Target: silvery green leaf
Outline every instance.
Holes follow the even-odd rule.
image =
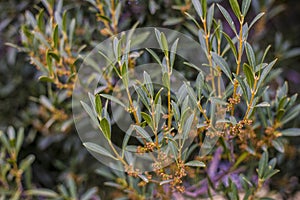
[[[92,120],[93,120],[93,121],[96,126],[98,123],[97,118],[95,114],[92,109],[91,109],[89,105],[82,101],[80,101],[82,106],[83,106],[84,109]]]
[[[273,170],[267,171],[269,172],[265,174],[264,179],[266,180],[270,178],[276,174],[280,172],[280,170],[277,169]]]
[[[249,26],[249,31],[255,23],[263,16],[264,16],[265,13],[263,12],[259,14],[258,14],[252,21]]]
[[[76,21],[74,17],[71,21],[71,22],[69,26],[69,31],[68,40],[69,38],[68,42],[69,40],[70,49],[72,46],[74,33],[75,31]]]
[[[267,151],[263,151],[265,152],[263,153],[261,158],[260,159],[258,168],[258,172],[259,178],[263,178],[264,175],[267,169],[268,159],[268,153]]]
[[[197,66],[191,63],[186,62],[182,63],[187,66],[192,67],[192,68],[198,70],[196,71],[200,71],[200,68]]]
[[[177,47],[179,39],[176,39],[171,48],[170,57],[170,65],[171,69],[173,68],[176,55],[177,49]]]
[[[170,88],[170,82],[168,72],[165,72],[164,74],[163,72],[162,81],[165,87],[169,90]]]
[[[158,56],[153,50],[146,48],[146,49],[152,56],[161,67],[162,65],[160,58]]]
[[[258,104],[254,107],[270,107],[270,104],[267,102],[263,102]]]
[[[145,84],[147,89],[152,97],[154,94],[153,84],[150,76],[145,70],[144,73],[144,84]]]
[[[145,176],[141,174],[137,175],[145,182],[148,183],[149,181],[149,179]]]
[[[220,105],[226,105],[229,104],[225,101],[217,97],[211,97],[210,100],[213,104]]]
[[[204,18],[203,13],[202,7],[199,0],[192,0],[192,3],[197,13],[202,20]]]
[[[40,188],[38,189],[33,189],[27,190],[25,191],[26,195],[31,196],[47,197],[52,198],[58,198],[60,195],[54,191],[49,189],[44,188]]]
[[[135,47],[141,44],[149,38],[150,32],[148,31],[149,32],[145,32],[138,34],[136,34],[134,39],[132,40],[131,45],[133,47]]]
[[[206,167],[205,163],[202,162],[197,160],[192,160],[194,161],[190,161],[186,163],[185,162],[185,166],[198,167]]]
[[[134,124],[134,128],[139,135],[143,137],[141,138],[143,138],[149,141],[149,142],[153,142],[150,136],[147,131],[142,128],[142,127],[135,125]]]
[[[172,110],[176,121],[178,121],[180,118],[180,112],[177,104],[173,101],[171,102],[172,108]]]
[[[22,127],[20,128],[19,129],[17,134],[16,145],[16,151],[19,152],[23,143],[24,137],[24,128]]]
[[[134,88],[137,93],[139,98],[147,109],[150,110],[149,104],[150,106],[150,100],[147,95],[147,94],[142,87],[137,87],[139,86],[134,85]]]
[[[116,7],[115,12],[115,21],[118,22],[120,17],[121,11],[121,6],[122,6],[121,2],[119,2]]]
[[[267,65],[268,66],[264,68],[260,76],[259,75],[259,80],[257,84],[257,88],[260,88],[263,82],[271,70],[275,64],[277,60],[276,58],[275,60],[271,62],[271,63]]]
[[[251,46],[248,42],[245,42],[245,47],[246,53],[249,63],[252,69],[253,68],[256,66],[256,61],[254,52]]]
[[[233,39],[232,39],[224,32],[222,32],[222,33],[227,41],[230,47],[230,48],[232,51],[236,60],[237,60],[237,52],[236,47],[233,41]]]
[[[227,12],[225,8],[218,4],[217,5],[218,7],[225,18],[227,22],[233,31],[234,31],[235,35],[237,35],[237,32],[235,27],[234,22],[231,17],[229,13]]]
[[[26,171],[31,165],[34,161],[35,160],[35,156],[34,155],[30,155],[28,156],[20,162],[20,164],[19,168],[24,171]]]
[[[284,153],[284,145],[280,138],[276,138],[278,139],[272,140],[272,144],[275,149],[281,153]]]
[[[223,58],[217,54],[213,52],[211,52],[211,54],[215,63],[219,66],[228,78],[232,81],[231,72],[231,71],[228,64],[224,59],[225,58]]]
[[[167,184],[173,181],[173,179],[169,179],[169,180],[162,181],[158,184],[161,185]]]
[[[94,196],[96,195],[98,191],[97,187],[93,187],[89,189],[81,196],[80,200],[89,200],[93,198],[93,196]]]
[[[117,160],[110,152],[101,146],[97,144],[89,142],[83,143],[83,145],[88,149],[96,153],[109,157],[113,159]]]
[[[281,132],[282,136],[300,136],[300,128],[288,128],[290,129],[286,129],[282,131]]]
[[[118,104],[123,107],[126,108],[125,104],[120,101],[120,100],[115,97],[111,95],[105,94],[101,94],[99,95],[113,102]]]
[[[185,122],[183,128],[183,138],[184,140],[188,138],[189,132],[190,134],[191,129],[194,119],[194,114],[193,114],[189,116]]]
[[[194,91],[188,83],[184,82],[185,85],[190,98],[192,101],[195,107],[196,105],[197,107],[197,99],[196,95]]]
[[[251,0],[243,0],[242,3],[242,12],[243,16],[246,16],[251,4]]]
[[[1,130],[0,131],[0,140],[2,144],[3,144],[6,149],[6,150],[10,150],[11,147],[10,146],[9,142],[7,138]]]
[[[298,106],[294,107],[282,118],[281,123],[282,124],[284,124],[290,121],[299,115],[300,111],[300,105],[296,105]]]
[[[168,18],[164,21],[162,25],[165,26],[171,26],[176,25],[184,21],[184,18],[180,17],[175,17],[177,18],[173,17],[169,17],[171,18]]]

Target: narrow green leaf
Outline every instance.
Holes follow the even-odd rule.
[[[258,104],[254,107],[270,107],[270,104],[267,102],[263,102]]]
[[[265,13],[263,12],[261,13],[260,13],[254,18],[250,24],[249,29],[250,30],[255,23],[263,16],[264,16]]]
[[[88,149],[96,153],[109,157],[113,159],[117,160],[113,155],[104,148],[94,143],[88,142],[82,144]]]
[[[223,59],[225,58],[223,58],[217,54],[213,52],[211,52],[211,54],[215,63],[218,65],[228,78],[232,81],[231,72],[230,67],[229,69],[228,63]]]
[[[172,108],[172,109],[175,119],[175,121],[178,121],[180,118],[180,113],[179,109],[177,105],[174,101],[171,102]]]
[[[198,167],[206,167],[205,163],[202,162],[197,160],[192,160],[194,161],[190,161],[186,163],[185,162],[185,166]]]
[[[210,33],[213,22],[214,16],[214,8],[215,4],[212,4],[208,11],[207,18],[207,28],[209,33]]]
[[[175,17],[177,18],[172,17],[170,18],[166,18],[168,19],[164,21],[162,25],[165,26],[171,26],[176,25],[184,21],[184,18],[179,17],[181,18]]]
[[[247,80],[248,85],[249,83],[250,88],[253,88],[254,84],[254,73],[251,67],[246,63],[244,63],[243,68],[243,70]]]
[[[177,47],[179,39],[176,39],[171,48],[170,57],[170,64],[171,70],[173,68],[176,55],[177,49]]]
[[[290,121],[299,115],[300,111],[300,105],[298,105],[294,107],[282,118],[281,123],[282,125]]]
[[[24,129],[22,126],[18,131],[17,135],[16,144],[16,151],[19,152],[23,143],[24,137]]]
[[[242,3],[242,12],[243,16],[246,16],[251,4],[251,0],[243,0]]]
[[[76,20],[74,19],[72,19],[70,24],[69,27],[69,33],[68,37],[69,41],[68,39],[69,43],[71,49],[72,46],[74,33],[75,32]]]
[[[192,101],[195,106],[197,106],[197,99],[196,95],[194,91],[188,83],[184,82],[185,85],[190,98],[191,98]]]
[[[95,196],[97,194],[98,190],[96,187],[92,187],[94,188],[91,188],[87,191],[81,196],[80,200],[89,200],[93,198],[93,196]]]
[[[160,34],[161,35],[160,39],[161,37],[161,44],[162,46],[161,47],[164,52],[167,58],[168,56],[168,43],[165,35],[162,31]]]
[[[207,0],[200,0],[201,2],[202,9],[203,13],[203,18],[206,18],[207,10]]]
[[[256,61],[254,52],[251,46],[247,41],[245,47],[247,58],[252,69],[253,68],[256,66]]]
[[[142,117],[151,128],[153,129],[153,127],[152,118],[150,117],[151,116],[144,112],[141,112]]]
[[[43,32],[44,32],[45,25],[44,18],[44,9],[41,9],[37,17],[37,23],[38,27],[42,33]]]
[[[169,180],[162,181],[158,184],[161,185],[167,184],[173,181],[173,179],[169,179]]]
[[[158,56],[153,50],[146,48],[146,49],[153,57],[160,66],[162,66],[162,64],[160,58]]]
[[[185,140],[187,139],[189,134],[191,130],[192,124],[194,120],[194,114],[193,114],[189,116],[185,122],[183,128],[183,139]]]
[[[154,94],[153,84],[150,76],[145,70],[144,72],[144,82],[148,91],[149,91],[150,95],[153,96]]]
[[[199,17],[202,19],[204,18],[203,13],[202,7],[199,0],[192,0],[192,3]]]
[[[99,94],[97,94],[95,98],[95,103],[96,111],[99,117],[101,118],[102,112],[102,106],[103,108],[101,98]]]
[[[67,11],[64,11],[63,13],[62,24],[62,28],[65,34],[67,33]]]
[[[103,133],[106,139],[109,140],[111,139],[111,128],[109,123],[107,119],[106,118],[102,118],[100,122],[100,126],[101,130]]]
[[[58,41],[59,43],[58,39],[59,41],[58,25],[56,24],[55,28],[54,26],[53,37],[53,44],[54,48],[56,48],[57,50],[58,46]]]
[[[276,169],[275,170],[271,170],[267,173],[265,174],[264,179],[266,180],[270,178],[276,174],[280,172],[280,170]]]
[[[118,104],[123,107],[126,108],[125,104],[120,101],[120,100],[115,97],[111,95],[105,94],[100,94],[100,96],[101,96],[117,104]]]
[[[227,22],[230,26],[233,31],[234,31],[235,35],[237,35],[237,32],[235,27],[234,22],[230,15],[226,10],[225,8],[218,4],[217,5],[222,14],[225,18]]]
[[[39,79],[39,81],[52,83],[55,81],[53,79],[47,76],[40,76]]]
[[[263,178],[264,175],[267,169],[268,159],[268,153],[266,150],[262,155],[261,159],[260,157],[258,172],[259,178]]]
[[[272,144],[275,149],[281,153],[284,153],[284,145],[282,141],[280,140],[282,139],[276,138],[278,139],[272,140]]]
[[[120,43],[117,37],[114,37],[113,42],[113,49],[116,60],[119,60],[121,55],[121,50]]]
[[[237,51],[232,39],[229,37],[231,36],[229,36],[224,32],[222,32],[222,33],[230,46],[231,49],[233,53],[236,60],[237,60]]]
[[[132,134],[133,130],[133,126],[130,126],[128,130],[127,130],[122,143],[122,157],[124,157],[124,154],[126,150],[126,148],[128,144],[128,142]]]
[[[229,0],[230,4],[231,7],[235,14],[238,19],[241,19],[241,13],[239,5],[237,0]]]
[[[4,146],[6,149],[7,150],[9,151],[10,149],[11,148],[7,138],[1,130],[0,131],[0,138],[1,142]]]
[[[134,88],[137,93],[139,98],[147,109],[150,110],[150,106],[149,108],[150,103],[150,99],[149,99],[145,90],[147,89],[140,87],[139,87],[135,85],[134,84]]]
[[[142,136],[142,137],[150,142],[153,142],[150,136],[147,131],[145,131],[142,127],[135,125],[134,124],[134,129],[137,131],[140,136]]]
[[[124,62],[122,66],[121,73],[123,83],[126,89],[128,87],[129,81],[129,74],[128,67],[128,63]]]
[[[93,120],[94,124],[98,124],[97,117],[96,117],[94,112],[93,111],[90,107],[89,105],[82,101],[80,101],[82,106],[83,106],[84,109],[92,120]]]
[[[273,61],[264,68],[259,78],[258,85],[257,83],[257,88],[261,88],[260,87],[267,76],[275,64],[277,60],[276,58],[274,61]]]
[[[31,165],[34,161],[35,160],[35,156],[34,155],[30,155],[28,156],[24,159],[21,161],[20,165],[20,169],[23,169],[21,170],[26,171]]]
[[[38,188],[40,189],[36,189],[26,190],[25,193],[27,196],[37,196],[42,197],[57,198],[59,197],[59,194],[52,190],[43,188]]]
[[[164,85],[167,89],[170,89],[170,82],[169,77],[167,72],[166,72],[164,73],[163,74],[162,81]]]
[[[159,102],[161,92],[165,89],[163,88],[162,88],[156,93],[154,101],[154,105],[158,104],[158,100]]]
[[[282,136],[300,136],[300,128],[288,128],[290,129],[286,129],[282,131],[281,132]]]
[[[46,55],[46,61],[49,72],[50,77],[53,73],[52,62],[52,58],[49,54],[49,50],[47,50]]]

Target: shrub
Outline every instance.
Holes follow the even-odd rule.
[[[271,177],[278,173],[276,154],[284,152],[287,145],[286,136],[299,136],[300,129],[290,127],[288,123],[299,115],[300,107],[296,105],[297,95],[289,96],[287,82],[275,88],[272,82],[281,71],[274,69],[277,60],[269,54],[270,46],[263,48],[256,41],[252,31],[265,13],[260,13],[248,20],[248,14],[252,0],[246,0],[239,4],[237,0],[229,0],[230,8],[225,8],[219,4],[206,3],[206,0],[178,1],[173,5],[174,11],[161,14],[158,21],[163,21],[163,25],[175,27],[186,35],[163,28],[137,28],[148,24],[153,25],[153,15],[160,9],[168,7],[168,2],[149,1],[150,14],[138,12],[148,7],[135,1],[102,1],[74,2],[85,11],[81,11],[67,1],[64,7],[62,1],[49,1],[43,0],[37,10],[25,13],[26,22],[22,27],[22,47],[17,47],[28,54],[31,62],[39,72],[39,80],[45,83],[46,93],[32,99],[39,105],[28,108],[33,131],[44,134],[38,142],[39,148],[51,150],[50,145],[58,141],[63,143],[65,151],[71,155],[78,155],[79,159],[68,160],[68,164],[73,165],[75,169],[65,169],[63,164],[64,156],[60,154],[55,166],[67,181],[55,191],[30,184],[30,177],[26,181],[26,185],[22,184],[23,165],[30,166],[33,160],[31,155],[21,163],[12,152],[18,152],[23,139],[22,129],[15,140],[11,127],[9,131],[9,140],[1,131],[2,155],[1,160],[4,164],[1,179],[5,192],[3,198],[25,198],[44,197],[58,199],[97,199],[97,189],[86,183],[83,177],[91,178],[87,174],[90,168],[94,168],[94,162],[88,159],[74,134],[73,114],[77,130],[85,147],[99,160],[108,166],[99,168],[95,171],[109,181],[104,184],[119,190],[122,194],[115,193],[117,197],[124,196],[130,199],[157,199],[214,197],[217,193],[228,199],[250,199],[265,198],[259,194]],[[77,170],[85,163],[92,163],[88,168]],[[37,155],[42,160],[52,161],[44,155]],[[124,7],[128,7],[128,11],[121,12]],[[191,39],[195,34],[198,41]],[[140,23],[135,23],[136,17]],[[97,26],[91,25],[100,22]]]

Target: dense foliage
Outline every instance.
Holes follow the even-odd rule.
[[[210,1],[202,0],[146,1],[130,0],[124,1],[110,0],[65,1],[44,0],[40,2],[28,1],[21,3],[11,1],[13,9],[6,3],[0,3],[3,8],[7,7],[1,17],[0,31],[6,45],[1,47],[7,56],[1,60],[1,110],[0,195],[2,199],[195,199],[203,198],[254,199],[279,198],[289,196],[298,190],[299,183],[288,170],[300,165],[294,160],[295,166],[289,166],[285,163],[294,159],[299,151],[299,144],[291,145],[288,137],[300,136],[300,131],[295,120],[300,111],[296,94],[290,94],[288,84],[281,78],[282,68],[288,63],[297,64],[299,49],[283,39],[282,34],[269,31],[268,23],[284,9],[283,5],[273,1]],[[159,27],[167,27],[180,32],[199,44],[201,55],[196,55],[192,48],[186,47],[181,37],[177,38],[168,31]],[[96,139],[87,140],[77,135],[78,123],[85,121],[91,127],[97,127]],[[87,76],[82,76],[80,69],[90,63],[95,47],[97,56],[102,62]],[[130,122],[126,130],[120,129],[113,116],[114,112],[125,113]],[[145,43],[149,39],[157,46],[136,50],[136,46]],[[283,179],[290,182],[280,191],[280,184],[272,184],[271,180]],[[157,63],[154,71],[139,68],[142,64]],[[87,87],[83,97],[76,97],[77,86]],[[91,157],[86,148],[96,157],[110,164],[104,165]],[[89,89],[89,84],[99,80],[99,73],[101,78],[97,88]],[[290,80],[295,83],[300,79],[296,71]],[[139,33],[139,27],[157,27]],[[183,52],[196,58],[183,57],[179,52]],[[142,77],[137,82],[134,74],[138,74]],[[275,43],[274,47],[268,46],[267,42]],[[202,63],[192,62],[200,58]],[[106,45],[100,49],[98,43]]]

